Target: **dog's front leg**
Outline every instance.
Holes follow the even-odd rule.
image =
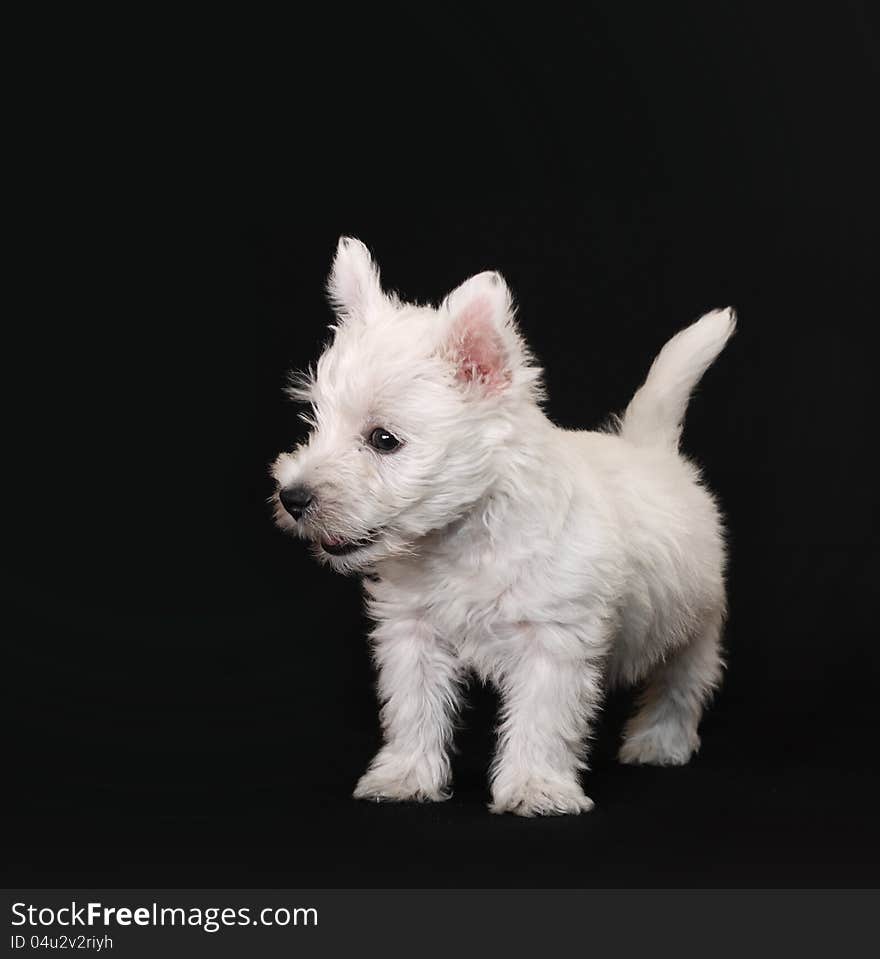
[[[591,809],[594,803],[582,792],[578,772],[585,767],[584,759],[589,723],[601,702],[601,645],[585,643],[584,638],[558,624],[522,624],[504,644],[497,673],[502,699],[502,714],[498,749],[492,772],[492,813],[512,812],[524,816],[548,814],[575,814]]]
[[[374,652],[379,671],[378,689],[385,742],[355,789],[354,798],[393,801],[437,801],[449,798],[450,767],[448,753],[454,720],[460,698],[460,665],[454,653],[425,622],[416,618],[402,618],[381,622],[373,632]]]

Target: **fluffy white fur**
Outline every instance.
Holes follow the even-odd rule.
[[[408,304],[382,291],[377,268],[359,240],[341,239],[328,283],[338,319],[332,340],[313,370],[290,390],[311,405],[311,436],[299,449],[279,455],[271,470],[280,490],[308,487],[313,501],[297,519],[274,498],[278,526],[311,542],[317,558],[341,572],[365,574],[385,743],[356,787],[355,797],[378,800],[441,800],[450,796],[449,746],[465,680],[472,673],[497,685],[503,702],[497,755],[491,771],[492,811],[527,815],[583,812],[593,807],[580,784],[590,732],[607,686],[642,685],[637,710],[626,726],[619,759],[626,763],[685,764],[699,746],[698,726],[704,704],[721,677],[720,639],[725,611],[723,529],[718,508],[693,465],[677,451],[688,395],[734,331],[735,315],[730,308],[709,313],[668,341],[613,432],[574,432],[556,427],[542,412],[540,372],[516,328],[510,291],[498,273],[482,273],[466,281],[435,308]],[[403,443],[395,452],[379,452],[369,444],[374,429],[384,428]],[[345,555],[330,555],[322,544],[337,546],[370,540]]]

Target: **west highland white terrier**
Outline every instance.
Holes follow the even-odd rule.
[[[492,812],[525,815],[579,813],[592,807],[579,782],[593,722],[607,687],[642,685],[637,709],[625,728],[619,759],[626,763],[685,764],[698,748],[701,712],[722,673],[720,642],[725,612],[725,546],[720,511],[696,468],[677,449],[690,393],[735,329],[732,309],[710,312],[669,340],[621,417],[609,431],[568,431],[553,424],[542,410],[541,372],[517,329],[510,290],[498,272],[481,272],[458,287],[436,308],[409,304],[381,288],[378,269],[361,241],[340,239],[327,288],[337,316],[332,341],[312,369],[289,389],[294,398],[310,404],[308,440],[273,463],[275,520],[281,528],[310,542],[317,558],[340,572],[364,574],[385,741],[353,793],[361,799],[436,801],[450,796],[449,748],[464,685],[470,673],[496,685],[502,698],[497,754],[491,769]]]

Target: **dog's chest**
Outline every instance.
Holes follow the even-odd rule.
[[[553,587],[546,565],[524,554],[514,558],[472,551],[462,555],[439,553],[420,557],[420,561],[391,569],[377,588],[387,609],[398,608],[402,614],[426,621],[434,631],[461,651],[507,632],[518,624],[560,615],[560,604],[570,607]]]
[[[422,581],[424,614],[434,628],[455,645],[462,645],[493,631],[496,626],[517,617],[517,611],[523,608],[515,583],[505,582],[490,572],[448,570],[444,573],[438,570],[435,574],[424,577]]]

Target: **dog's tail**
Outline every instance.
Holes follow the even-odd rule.
[[[671,338],[665,345],[652,364],[645,382],[632,398],[620,423],[620,436],[637,445],[646,446],[664,445],[674,450],[678,448],[685,412],[691,392],[707,369],[719,354],[734,331],[736,324],[736,313],[731,307],[710,312]]]

